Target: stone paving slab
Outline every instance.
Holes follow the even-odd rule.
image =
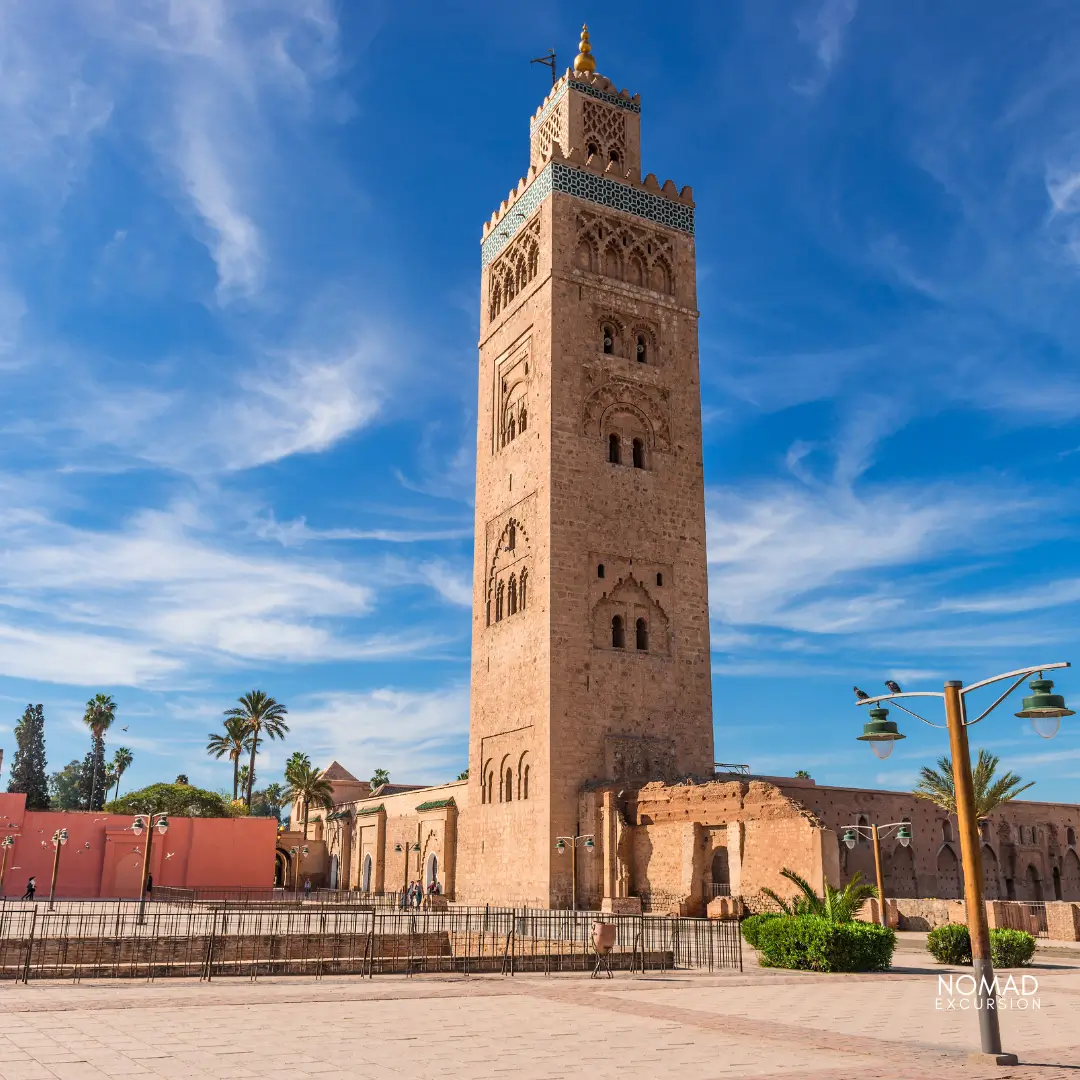
[[[1061,964],[1032,970],[1040,980],[1041,1012],[1002,1015],[1007,1047],[1033,1063],[1010,1069],[968,1066],[964,1056],[977,1040],[977,1017],[935,1009],[937,969],[851,977],[757,970],[717,974],[679,972],[593,981],[581,973],[553,976],[438,976],[359,978],[186,981],[0,984],[0,1080],[97,1080],[101,1078],[289,1078],[495,1078],[591,1077],[650,1080],[668,1077],[798,1077],[802,1080],[920,1080],[945,1076],[1034,1080],[1080,1076],[1080,965]]]

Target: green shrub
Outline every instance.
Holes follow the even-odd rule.
[[[762,925],[766,921],[780,917],[780,913],[772,912],[766,912],[749,916],[742,921],[741,927],[743,936],[747,943],[754,949],[758,949],[758,936]]]
[[[1036,940],[1029,932],[1005,928],[990,929],[991,956],[994,968],[1009,968],[1023,966],[1030,963],[1035,953]]]
[[[1008,968],[1022,966],[1031,962],[1036,948],[1035,938],[1027,932],[1005,928],[996,928],[989,931],[992,963],[997,968]],[[968,926],[961,924],[948,924],[934,930],[928,935],[927,948],[939,963],[959,965],[972,965],[972,955]]]
[[[950,923],[936,928],[928,934],[927,949],[939,963],[954,965],[972,965],[972,956],[969,932],[967,925]]]
[[[166,813],[175,817],[204,817],[223,818],[231,816],[226,800],[217,793],[182,784],[159,783],[127,794],[103,807],[106,813],[126,815]]]
[[[777,917],[760,922],[756,929],[760,966],[827,972],[882,971],[889,969],[896,943],[895,931],[876,924],[857,922],[835,923],[819,916],[802,915]]]

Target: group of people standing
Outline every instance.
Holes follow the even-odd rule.
[[[402,892],[400,909],[405,910],[412,908],[419,910],[430,906],[430,898],[442,894],[442,886],[438,880],[431,881],[425,889],[420,879],[416,879]]]

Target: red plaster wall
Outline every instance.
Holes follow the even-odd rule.
[[[54,850],[50,839],[58,828],[67,828],[69,841],[60,854],[57,897],[138,897],[142,859],[147,835],[137,837],[129,830],[134,817],[80,812],[25,811],[23,793],[0,793],[0,836],[15,835],[17,843],[9,850],[1,895],[20,897],[31,874],[36,877],[38,896],[49,894]],[[165,837],[155,832],[151,854],[151,872],[155,886],[269,887],[273,885],[277,822],[272,818],[173,818]]]

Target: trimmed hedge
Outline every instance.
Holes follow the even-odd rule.
[[[997,928],[990,931],[992,962],[996,968],[1009,968],[1027,965],[1032,961],[1036,947],[1036,939],[1029,932],[1006,928]]]
[[[927,939],[927,949],[939,963],[954,965],[972,965],[972,957],[969,932],[967,925],[950,923],[936,928],[929,933]]]
[[[778,916],[759,923],[756,930],[760,966],[826,972],[883,971],[890,969],[897,938],[894,931],[876,924],[859,922],[833,923],[819,916]]]
[[[741,928],[744,939],[753,949],[759,949],[758,940],[761,926],[767,921],[781,917],[780,913],[774,912],[767,912],[748,916],[742,921]]]
[[[1036,947],[1036,939],[1028,932],[1006,928],[994,928],[989,931],[992,962],[995,968],[1009,968],[1027,965],[1032,961]],[[972,965],[972,957],[969,930],[965,924],[947,924],[930,932],[927,941],[927,948],[940,964]]]

